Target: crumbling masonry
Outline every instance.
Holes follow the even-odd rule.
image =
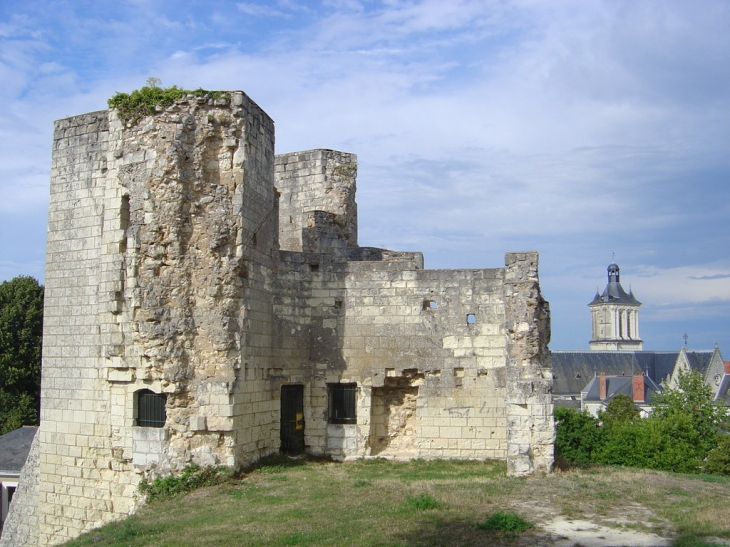
[[[47,255],[41,426],[23,488],[19,490],[1,545],[50,545],[134,511],[140,502],[137,487],[141,477],[175,472],[188,464],[241,466],[280,449],[350,459],[359,457],[505,459],[513,476],[550,470],[554,458],[548,308],[539,291],[536,252],[507,253],[504,267],[478,270],[424,270],[422,255],[358,246],[355,194],[356,156],[343,152],[316,150],[275,156],[273,120],[241,91],[220,100],[188,97],[131,127],[124,127],[114,112],[95,112],[58,121],[55,126]],[[143,394],[161,403],[162,416],[148,423]]]

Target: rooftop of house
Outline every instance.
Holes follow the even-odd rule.
[[[19,475],[21,470],[27,459],[31,445],[38,428],[33,426],[24,426],[0,437],[0,474],[15,474]]]
[[[595,402],[602,401],[609,401],[617,395],[622,394],[626,395],[636,400],[634,396],[634,388],[633,384],[634,376],[597,376],[592,379],[584,389],[585,395],[582,400]],[[644,397],[638,400],[642,402],[651,403],[655,392],[661,392],[661,388],[652,380],[647,375],[641,376],[644,385],[643,392]],[[600,396],[600,380],[605,377],[606,385],[606,395],[603,400]]]
[[[580,393],[591,379],[601,373],[613,376],[629,376],[644,373],[656,383],[660,383],[668,378],[674,370],[680,351],[587,351],[558,350],[552,351],[553,393],[560,395]],[[696,370],[704,376],[716,350],[684,350],[691,369]]]

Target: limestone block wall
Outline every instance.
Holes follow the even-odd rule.
[[[347,364],[347,377],[360,383],[369,395],[358,410],[359,443],[357,451],[348,451],[347,456],[374,455],[401,457],[486,458],[504,458],[506,453],[505,362],[504,302],[502,296],[502,269],[480,270],[387,270],[388,264],[375,262],[350,262],[347,283],[346,315],[342,351]]]
[[[528,475],[537,472],[550,472],[553,464],[555,432],[552,396],[552,375],[548,345],[550,338],[549,304],[542,298],[538,280],[538,256],[536,252],[523,253],[508,253],[505,258],[504,291],[506,316],[505,320],[507,339],[507,453],[508,473],[515,476]]]
[[[43,376],[36,536],[40,544],[55,544],[134,510],[139,503],[137,487],[141,473],[168,473],[189,463],[238,465],[275,450],[277,420],[263,372],[270,367],[272,340],[272,274],[278,249],[278,205],[273,183],[273,121],[241,91],[216,101],[189,96],[135,126],[124,127],[113,112],[99,112],[58,121],[55,126],[47,255]],[[142,388],[167,395],[165,428],[152,430],[136,427],[136,395]]]
[[[123,472],[131,469],[130,465],[113,457],[111,450],[110,390],[102,364],[101,347],[109,333],[99,322],[100,307],[106,282],[101,261],[104,231],[103,219],[109,146],[109,120],[106,112],[96,112],[56,122],[54,130],[47,249],[41,424],[38,435],[40,442],[38,504],[38,545],[51,545],[77,535],[85,529],[109,520],[116,513],[128,513],[133,509],[137,477]]]
[[[507,458],[510,474],[522,474],[551,469],[553,432],[549,359],[549,310],[539,291],[536,253],[509,253],[502,268],[475,270],[423,270],[423,255],[357,246],[356,156],[330,150],[317,150],[274,157],[274,122],[242,92],[230,92],[217,99],[188,96],[126,128],[113,112],[96,112],[55,122],[46,272],[41,423],[37,439],[37,487],[19,490],[13,503],[27,508],[28,519],[15,529],[16,544],[54,545],[137,509],[139,479],[178,471],[188,464],[241,466],[282,447],[285,396],[301,395],[303,407],[294,409],[293,428],[303,450],[342,459],[366,456],[442,458]],[[164,406],[163,428],[138,426],[140,392],[148,392]],[[340,424],[331,419],[330,395],[345,384],[357,415]]]
[[[255,380],[255,370],[266,367],[270,355],[271,305],[269,300],[272,262],[276,247],[278,212],[273,186],[273,121],[242,92],[234,92],[225,98],[207,100],[191,96],[130,128],[114,121],[110,142],[114,143],[107,176],[103,265],[107,279],[102,295],[106,300],[100,320],[106,333],[102,350],[111,391],[112,449],[118,461],[131,461],[137,472],[165,473],[182,468],[189,460],[204,465],[234,465],[257,456],[255,443],[238,440],[237,432],[252,427],[257,395],[250,395],[245,377]],[[135,430],[136,395],[142,388],[167,395],[167,420],[164,433],[151,440],[149,432]]]
[[[333,217],[333,222],[339,226],[348,247],[357,247],[357,208],[355,200],[357,165],[356,155],[332,150],[318,149],[294,153],[277,155],[275,168],[276,186],[281,195],[280,204],[280,231],[279,236],[281,249],[293,251],[314,251],[313,247],[307,245],[307,233],[316,229],[317,220],[314,211],[330,213]]]
[[[470,270],[423,270],[420,254],[391,253],[381,250],[366,249],[351,253],[353,258],[370,258],[342,263],[328,261],[325,255],[283,252],[279,273],[280,287],[275,299],[276,338],[272,379],[278,385],[301,383],[305,384],[306,450],[315,453],[327,453],[339,459],[365,456],[471,458],[505,458],[507,454],[508,391],[508,346],[512,343],[507,328],[507,306],[528,308],[539,303],[512,297],[513,284],[505,284],[506,269]],[[355,383],[358,387],[356,424],[328,424],[327,385],[336,383]],[[536,266],[536,253],[527,253],[529,259],[511,263],[514,270],[527,279]],[[527,326],[530,339],[541,340],[547,308],[540,310],[542,323]],[[534,364],[540,371],[549,370],[544,355],[537,355]]]

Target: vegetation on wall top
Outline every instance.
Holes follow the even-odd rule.
[[[140,89],[128,93],[118,92],[107,101],[109,107],[117,110],[119,117],[124,123],[134,125],[144,117],[155,113],[157,107],[169,107],[182,97],[186,95],[192,95],[203,98],[217,99],[228,95],[226,91],[211,91],[200,88],[193,90],[182,89],[174,85],[166,88],[160,86],[160,80],[156,78],[148,78],[147,84]]]

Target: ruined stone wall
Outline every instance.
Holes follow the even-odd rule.
[[[315,212],[325,212],[331,215],[330,223],[337,227],[347,247],[357,247],[357,207],[355,201],[357,165],[356,155],[332,150],[319,149],[294,153],[276,155],[276,186],[281,195],[279,237],[281,250],[314,252],[312,231],[317,231],[317,224],[323,222],[323,218],[318,218]]]
[[[346,456],[373,455],[400,457],[453,458],[504,458],[506,453],[505,384],[505,360],[504,305],[502,299],[502,270],[389,270],[387,262],[350,262],[347,283],[346,318],[341,352],[348,364],[345,379],[361,383],[364,394],[358,412],[357,451],[347,451]],[[352,425],[339,428],[355,429]]]
[[[549,469],[552,461],[552,414],[548,355],[549,312],[539,293],[536,253],[507,254],[505,269],[424,271],[421,253],[400,253],[376,248],[343,247],[346,237],[336,222],[325,216],[307,226],[295,226],[301,232],[304,252],[281,252],[275,308],[275,363],[270,379],[278,386],[301,383],[305,387],[306,450],[342,459],[367,456],[407,457],[507,458],[509,438],[519,463],[510,467],[516,474]],[[324,201],[326,188],[307,162],[313,152],[288,154],[277,159],[277,185],[284,187],[281,200],[299,204]],[[327,384],[357,383],[357,424],[328,424]],[[297,175],[282,179],[284,165],[295,165]],[[515,401],[528,384],[530,393],[524,400]],[[291,218],[282,206],[281,226]],[[514,407],[507,405],[507,392],[513,393]],[[508,434],[508,418],[517,431]]]
[[[281,295],[276,311],[278,345],[276,374],[280,383],[305,383],[306,444],[309,452],[326,453],[340,459],[365,456],[486,459],[506,457],[506,384],[507,374],[504,289],[504,269],[480,270],[421,270],[421,255],[400,253],[392,260],[383,259],[382,250],[377,260],[347,262],[343,273],[341,264],[319,263],[316,273],[309,269],[318,256],[286,252],[289,272],[279,272],[283,287],[297,287],[292,292]],[[358,383],[357,425],[328,424],[327,385],[335,383]],[[352,254],[373,257],[373,250]]]
[[[18,504],[28,507],[27,536],[41,545],[56,544],[135,510],[140,503],[137,486],[141,478],[177,472],[187,464],[239,466],[280,449],[283,387],[303,389],[302,450],[343,459],[366,456],[442,458],[507,458],[511,475],[551,469],[553,436],[548,309],[539,292],[536,253],[508,253],[504,268],[477,270],[423,270],[423,255],[357,246],[357,215],[354,201],[356,158],[350,154],[323,149],[274,157],[273,121],[241,91],[216,99],[189,96],[125,128],[114,112],[97,112],[58,121],[55,125],[47,254],[42,396],[37,492],[18,490]],[[333,384],[356,385],[356,423],[333,423],[327,399]],[[142,389],[166,398],[164,427],[139,427],[137,402]]]
[[[552,374],[548,344],[550,340],[550,327],[549,304],[542,298],[538,278],[538,254],[534,252],[508,253],[505,258],[504,291],[506,317],[507,351],[507,452],[508,474],[515,476],[528,475],[537,472],[550,472],[553,464],[555,432],[552,396]]]
[[[191,96],[130,128],[113,123],[114,161],[110,162],[105,215],[111,228],[104,262],[111,280],[103,294],[111,299],[104,319],[113,342],[103,349],[112,390],[111,401],[113,450],[121,461],[131,461],[137,471],[164,473],[182,468],[190,460],[202,465],[234,465],[257,456],[256,442],[238,438],[236,433],[251,425],[251,415],[268,410],[252,408],[262,395],[245,380],[256,380],[255,370],[267,367],[270,355],[272,259],[276,252],[277,210],[273,186],[273,123],[257,105],[238,91],[227,98],[207,100]],[[135,393],[144,388],[167,395],[167,426],[159,430],[135,427]]]

